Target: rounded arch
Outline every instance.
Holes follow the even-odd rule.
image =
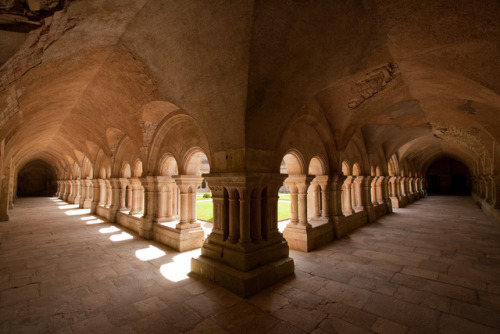
[[[89,159],[85,156],[84,155],[81,171],[82,172],[81,174],[82,178],[88,178],[92,179],[93,177],[93,168],[91,163]]]
[[[311,160],[315,157],[320,158],[323,165],[323,171],[325,174],[329,173],[331,162],[334,167],[337,159],[332,137],[330,131],[325,126],[326,122],[322,122],[318,121],[318,113],[311,114],[312,111],[306,108],[297,113],[284,130],[282,136],[280,143],[277,148],[275,159],[276,159],[272,166],[273,171],[287,153],[291,151],[298,151],[302,157],[303,164],[302,173],[306,173],[309,166],[307,162]]]
[[[138,178],[142,176],[143,172],[143,165],[141,160],[136,160],[134,164],[133,174],[132,174],[134,178]]]
[[[351,173],[350,162],[347,160],[343,160],[341,166],[343,175],[345,176],[352,175]]]
[[[148,173],[153,173],[160,174],[159,168],[161,164],[161,160],[166,153],[174,157],[176,161],[181,163],[177,166],[181,169],[178,171],[184,173],[184,168],[188,159],[193,150],[200,150],[207,158],[211,162],[211,155],[206,136],[197,122],[194,118],[188,115],[183,110],[178,110],[173,112],[163,119],[158,126],[153,137],[148,154],[147,163],[147,167]]]
[[[123,166],[125,162],[131,161],[136,161],[140,157],[140,153],[138,147],[132,140],[128,135],[123,135],[117,145],[116,152],[112,169],[112,175],[121,175]]]
[[[95,164],[95,169],[99,171],[98,176],[99,178],[104,179],[108,177],[110,177],[110,160],[102,150],[99,150],[99,151],[97,155]]]
[[[201,147],[194,147],[187,151],[182,162],[181,168],[184,174],[189,175],[200,175],[202,174],[201,170],[203,165],[206,165],[205,172],[207,167],[209,172],[209,163],[207,155]]]
[[[361,174],[361,169],[358,163],[356,163],[358,162],[354,163],[352,170],[352,175],[355,176],[360,176]]]
[[[324,175],[327,173],[327,169],[323,159],[319,156],[314,156],[310,161],[308,170],[308,174],[317,176],[320,175]]]
[[[177,162],[175,158],[172,154],[168,153],[166,153],[161,157],[160,162],[158,168],[158,175],[163,176],[179,175],[178,174],[178,166]]]
[[[81,169],[77,162],[73,162],[72,166],[72,170],[71,177],[73,179],[77,179],[81,178]]]
[[[398,176],[399,174],[399,164],[397,159],[396,154],[393,154],[389,160],[388,163],[388,172],[389,176]]]
[[[283,160],[286,166],[288,176],[289,175],[298,175],[305,174],[305,164],[304,159],[302,155],[299,151],[295,150],[289,150],[284,156],[282,160]]]
[[[55,194],[57,190],[57,186],[56,182],[57,178],[56,172],[52,165],[43,160],[36,159],[22,165],[16,174],[17,182],[16,181],[17,189],[15,191],[18,196],[51,196]]]
[[[130,164],[128,162],[124,162],[121,169],[120,173],[120,177],[125,178],[131,178],[132,175],[131,170]]]

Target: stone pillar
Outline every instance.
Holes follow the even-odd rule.
[[[63,195],[63,199],[64,201],[69,202],[69,198],[71,193],[71,181],[69,180],[65,180],[65,191]]]
[[[401,207],[401,198],[400,194],[399,189],[398,177],[392,176],[389,179],[390,195],[391,205],[393,208],[397,208]]]
[[[55,197],[59,198],[60,196],[61,189],[61,185],[60,180],[56,180],[57,190],[54,196]]]
[[[173,211],[173,200],[172,196],[173,192],[172,188],[176,187],[175,186],[175,180],[170,176],[157,176],[155,178],[157,185],[157,190],[156,194],[157,198],[157,208],[156,213],[155,222],[165,222],[174,220]]]
[[[132,188],[132,204],[131,208],[130,215],[139,215],[143,213],[143,188],[141,183],[139,179],[133,178],[129,180],[130,184]]]
[[[105,181],[106,189],[106,201],[105,206],[106,208],[110,208],[112,204],[113,198],[112,186],[111,185],[110,179],[106,179]]]
[[[375,209],[372,202],[371,195],[371,189],[372,181],[373,177],[369,176],[362,176],[360,180],[359,180],[361,192],[361,204],[363,208],[367,214],[367,219],[369,223],[376,221],[376,216]]]
[[[5,175],[0,175],[0,221],[7,221],[9,220],[8,211],[8,202],[9,202],[8,198],[9,186],[8,181],[9,183],[9,178],[4,176]]]
[[[98,205],[99,205],[101,192],[101,179],[91,179],[92,187],[91,191],[93,195],[92,198],[91,205],[90,203],[91,214],[96,214],[96,210]]]
[[[343,221],[344,215],[342,208],[343,206],[342,202],[343,198],[342,194],[345,180],[347,177],[341,174],[336,174],[330,179],[329,186],[330,192],[328,208],[329,208],[331,219],[333,220],[334,228],[334,238],[339,238],[345,235],[345,225]]]
[[[312,180],[311,184],[316,184],[319,188],[318,193],[321,192],[321,205],[318,199],[317,207],[321,206],[321,213],[320,218],[328,220],[331,215],[331,211],[329,205],[330,201],[329,200],[330,194],[329,187],[329,183],[330,179],[328,175],[321,175],[316,177]],[[317,218],[319,218],[319,214],[318,216]]]
[[[363,202],[363,194],[362,185],[364,178],[364,176],[356,176],[352,178],[351,187],[351,194],[352,208],[354,212],[359,212],[363,210],[364,209]]]
[[[122,211],[126,211],[127,209],[127,191],[128,179],[126,178],[120,178],[120,206],[119,210]]]
[[[85,193],[85,197],[83,201],[83,208],[86,209],[91,208],[93,193],[92,180],[88,176],[84,181],[85,186],[86,190]]]
[[[291,213],[290,224],[294,225],[298,224],[298,189],[295,184],[295,182],[287,182],[285,179],[285,183],[288,187],[290,191],[291,205]]]
[[[60,180],[61,189],[59,197],[60,199],[64,200],[64,195],[66,191],[66,181],[64,180]]]
[[[105,206],[106,202],[107,193],[106,188],[106,183],[104,179],[98,179],[99,190],[99,194],[98,198],[99,200],[98,205],[101,206]]]
[[[389,182],[391,177],[389,176],[381,176],[382,180],[381,180],[382,200],[386,205],[388,214],[393,212],[392,207],[392,203],[391,198],[389,194],[389,187],[391,186]]]
[[[156,199],[154,207],[149,201],[150,208],[154,208],[153,219],[156,223],[160,224],[160,228],[153,228],[155,240],[165,244],[170,247],[182,252],[201,247],[203,243],[205,234],[196,218],[196,190],[204,179],[195,175],[179,175],[181,176],[167,177],[158,177],[155,179],[156,185],[155,192],[150,191],[150,196]],[[178,221],[172,220],[174,218],[172,209],[176,196],[172,196],[177,192],[178,187],[180,190],[180,216]],[[166,203],[160,203],[161,200],[165,198],[165,192],[166,188],[170,188],[171,193]],[[169,217],[164,217],[164,212],[168,212]],[[167,208],[164,207],[167,203]]]
[[[109,184],[111,188],[111,199],[109,207],[109,222],[112,223],[116,223],[116,215],[120,208],[120,198],[121,182],[119,178],[112,178],[109,180]]]
[[[404,181],[404,186],[405,192],[407,196],[408,202],[411,203],[415,201],[415,197],[413,194],[411,185],[412,179],[411,177],[405,177],[403,183]]]
[[[85,180],[80,180],[80,197],[78,202],[79,206],[79,208],[84,208],[84,201],[87,195],[87,189]]]
[[[353,176],[347,176],[344,180],[342,188],[342,210],[344,215],[350,215],[354,213],[354,211],[352,207],[352,193],[351,195],[352,188],[351,183],[352,185]]]
[[[81,192],[81,181],[79,177],[78,179],[74,180],[74,190],[75,188],[73,199],[73,204],[80,204]]]
[[[489,177],[491,185],[491,203],[494,209],[500,209],[500,175],[489,175]]]
[[[142,177],[138,180],[140,182],[143,189],[144,201],[143,215],[142,220],[139,231],[139,235],[144,238],[148,240],[153,239],[153,224],[157,218],[158,200],[158,178],[153,176],[148,176]]]
[[[180,218],[179,222],[175,228],[181,229],[185,229],[201,227],[199,223],[197,223],[196,212],[196,195],[197,189],[201,184],[204,178],[194,175],[180,175],[178,176],[174,176],[175,182],[177,186],[180,190],[180,201],[181,207]]]
[[[205,175],[213,194],[214,206],[214,229],[203,245],[200,257],[192,259],[191,268],[193,272],[219,284],[241,296],[249,296],[287,276],[293,273],[294,269],[293,260],[287,256],[289,252],[287,243],[277,228],[277,192],[282,184],[283,176],[279,174],[255,173],[223,173]],[[254,208],[259,202],[261,215],[257,217],[250,208]],[[261,234],[255,235],[260,230]]]

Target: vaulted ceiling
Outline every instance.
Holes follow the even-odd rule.
[[[301,107],[317,104],[327,120],[338,151],[345,150],[352,137],[361,131],[368,154],[383,150],[387,158],[396,152],[401,159],[409,159],[423,168],[444,155],[456,157],[477,173],[498,173],[500,168],[500,4],[497,0],[441,1],[283,1],[105,0],[44,1],[2,0],[0,6],[0,134],[2,161],[12,158],[17,166],[41,158],[57,167],[78,160],[82,154],[94,160],[99,149],[111,156],[116,135],[126,134],[140,147],[144,145],[144,126],[147,106],[156,101],[165,101],[183,109],[196,119],[205,133],[213,152],[236,150],[275,151],[290,120]]]

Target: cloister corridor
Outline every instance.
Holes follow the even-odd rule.
[[[498,333],[500,329],[500,230],[494,221],[483,214],[470,197],[451,197],[429,196],[361,228],[342,239],[308,253],[289,251],[295,263],[295,275],[284,280],[247,299],[241,298],[201,278],[187,276],[191,256],[199,255],[199,249],[183,253],[176,252],[154,242],[142,239],[120,226],[110,224],[56,198],[20,198],[11,212],[11,220],[0,223],[0,332],[23,333],[305,333]]]

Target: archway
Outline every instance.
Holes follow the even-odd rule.
[[[434,162],[429,168],[427,172],[428,194],[466,195],[470,195],[472,186],[471,174],[466,165],[459,161],[451,158],[445,157]]]
[[[19,171],[17,181],[17,196],[20,197],[49,196],[53,196],[57,190],[56,178],[57,179],[55,171],[49,164],[41,160],[35,160],[28,163]]]

